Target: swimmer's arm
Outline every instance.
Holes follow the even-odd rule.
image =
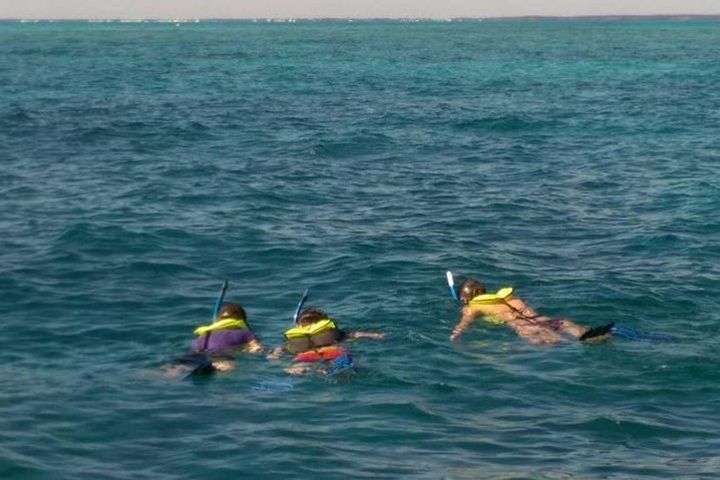
[[[474,322],[475,318],[475,313],[470,309],[466,307],[462,311],[462,316],[458,323],[453,330],[449,340],[453,341],[459,338],[470,325]]]
[[[358,331],[354,331],[349,333],[347,338],[350,340],[364,339],[383,340],[388,336],[383,333],[368,332]]]

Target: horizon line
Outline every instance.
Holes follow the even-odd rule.
[[[5,22],[86,22],[90,23],[133,22],[165,22],[169,23],[186,22],[218,22],[227,21],[250,22],[272,22],[305,21],[312,22],[335,21],[411,21],[415,22],[428,21],[439,21],[444,22],[522,20],[611,20],[634,19],[662,19],[673,20],[696,19],[715,19],[720,20],[720,13],[715,14],[612,14],[590,15],[528,15],[506,16],[448,17],[416,17],[412,16],[400,17],[304,17],[282,16],[258,17],[106,17],[59,17],[55,18],[35,17],[0,17],[0,21]]]

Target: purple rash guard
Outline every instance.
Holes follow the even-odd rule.
[[[194,353],[206,353],[211,354],[228,353],[232,353],[232,350],[241,347],[254,339],[254,335],[249,330],[243,329],[232,329],[230,330],[223,330],[212,332],[207,343],[207,347],[204,349],[207,334],[202,335],[194,340],[191,348]]]

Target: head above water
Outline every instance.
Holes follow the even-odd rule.
[[[483,284],[472,278],[468,278],[462,282],[459,286],[458,293],[460,300],[463,304],[468,304],[470,300],[479,295],[487,293],[486,287]]]
[[[227,319],[231,319],[246,320],[246,313],[244,309],[240,304],[232,302],[224,302],[217,316],[216,321]]]
[[[320,320],[328,318],[328,316],[322,309],[311,307],[304,310],[299,316],[297,322],[298,326],[304,326],[312,324]]]

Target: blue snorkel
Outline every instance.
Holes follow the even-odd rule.
[[[210,358],[209,358],[203,353],[201,358],[195,359],[196,367],[185,376],[186,380],[194,377],[200,375],[213,374],[216,370]],[[221,289],[216,301],[213,311],[212,322],[216,320],[221,308],[229,283],[226,279],[222,285]],[[202,351],[207,350],[211,333],[209,332],[205,334]]]
[[[228,280],[225,280],[222,285],[221,290],[217,298],[213,312],[212,320],[215,321],[219,313],[221,307],[229,284]]]
[[[446,276],[449,289],[452,297],[455,301],[460,302],[460,300],[456,289],[454,284],[454,280],[452,272],[448,270],[446,273]]]
[[[307,300],[309,295],[309,290],[310,289],[306,288],[297,306],[293,316],[293,321],[295,325],[297,325],[300,313],[301,310],[304,304]]]
[[[221,290],[216,300],[213,312],[212,318],[212,322],[215,322],[219,313],[229,284],[228,280],[225,280],[222,285]],[[207,349],[210,336],[210,333],[206,333],[204,342],[203,351]]]

